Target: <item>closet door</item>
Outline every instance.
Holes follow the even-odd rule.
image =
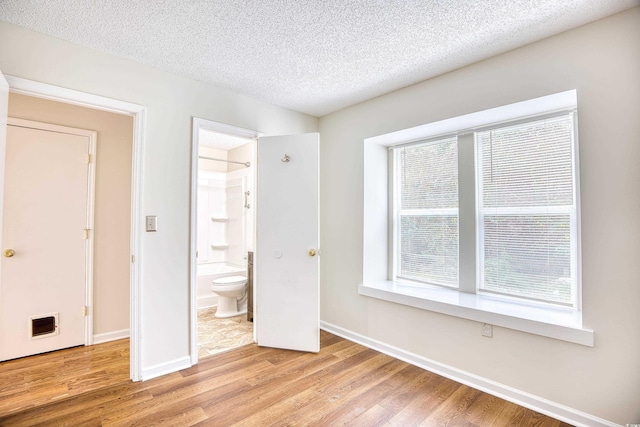
[[[0,282],[0,361],[85,344],[91,269],[92,190],[93,176],[90,160],[95,132],[17,119],[9,119],[4,157],[5,165],[5,183],[2,204],[3,215],[2,230],[3,239]]]

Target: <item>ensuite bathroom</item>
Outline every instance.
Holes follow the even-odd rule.
[[[256,143],[253,139],[247,139],[201,129],[199,133],[198,160],[197,225],[197,323],[198,357],[202,358],[253,342],[252,281],[252,266],[255,237],[254,228],[254,179]]]

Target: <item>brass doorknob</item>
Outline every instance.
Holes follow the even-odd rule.
[[[4,257],[13,257],[15,255],[15,251],[11,249],[5,249],[3,253]]]
[[[308,254],[308,255],[312,257],[316,255],[316,250],[314,249],[309,249]]]

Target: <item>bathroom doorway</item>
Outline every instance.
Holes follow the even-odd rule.
[[[197,325],[192,336],[197,346],[194,352],[192,347],[192,360],[195,353],[199,359],[254,342],[254,329],[250,311],[250,294],[249,267],[255,242],[255,174],[256,140],[253,135],[231,129],[218,129],[209,122],[194,118],[194,160],[197,155],[197,178],[192,193],[196,198],[195,219],[192,211],[192,220],[195,224],[195,243],[191,246],[195,253],[195,272],[191,272],[195,285],[195,306],[197,310]]]

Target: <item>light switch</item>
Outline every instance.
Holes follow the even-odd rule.
[[[146,231],[149,232],[156,232],[157,230],[157,216],[146,216]]]

